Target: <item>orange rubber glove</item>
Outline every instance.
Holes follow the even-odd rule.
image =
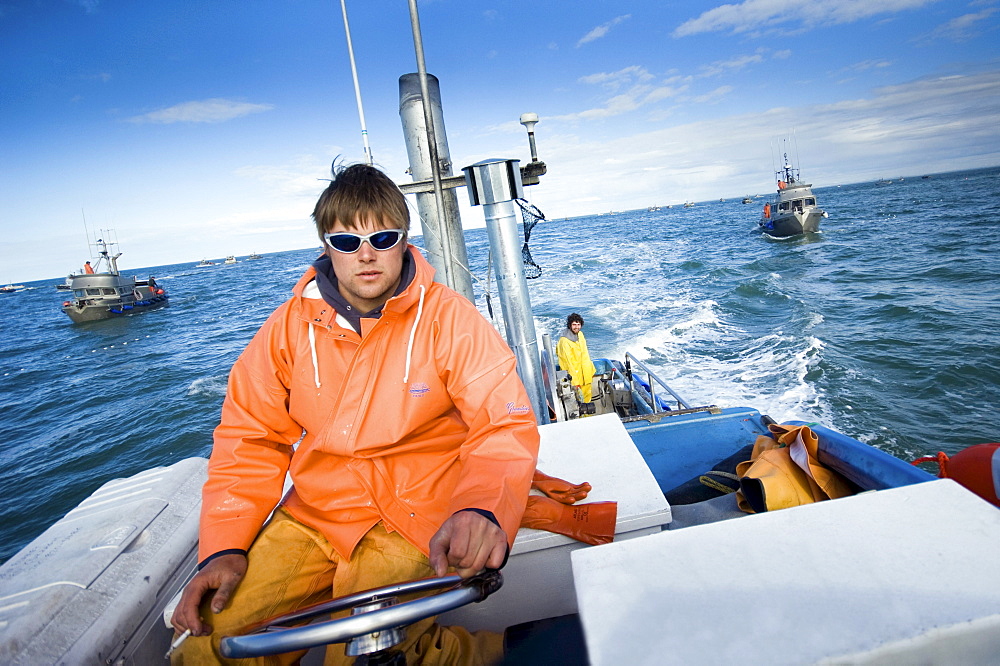
[[[591,545],[598,545],[612,542],[614,538],[617,510],[617,502],[600,502],[569,506],[549,498],[535,495],[529,495],[527,506],[521,522],[522,527],[544,530],[564,535]]]
[[[575,485],[561,479],[548,476],[536,469],[533,476],[531,487],[541,491],[548,497],[564,504],[572,504],[587,497],[588,493],[592,488],[590,484],[586,482]]]

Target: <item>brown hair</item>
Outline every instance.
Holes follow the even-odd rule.
[[[341,166],[333,164],[333,178],[318,200],[312,214],[320,239],[338,222],[348,229],[354,229],[359,221],[375,220],[378,225],[385,221],[392,228],[409,229],[409,212],[404,195],[391,179],[377,168],[364,164]]]
[[[574,312],[570,314],[567,318],[566,323],[566,327],[568,330],[573,322],[579,322],[583,327],[584,321],[580,314]]]

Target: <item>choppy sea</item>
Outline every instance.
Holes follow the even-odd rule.
[[[778,419],[815,420],[908,460],[940,450],[951,453],[972,444],[1000,439],[1000,168],[815,189],[820,205],[830,213],[820,233],[787,240],[773,240],[754,231],[764,198],[743,205],[739,199],[544,221],[531,233],[531,252],[543,273],[528,285],[539,331],[557,336],[568,312],[581,313],[592,356],[620,357],[628,350],[643,360],[690,403],[754,407]],[[0,433],[0,562],[4,561],[106,481],[189,456],[208,456],[231,365],[265,317],[282,301],[318,251],[313,248],[207,268],[184,264],[123,270],[125,274],[153,275],[170,291],[170,305],[163,310],[76,326],[59,310],[65,294],[54,289],[61,279],[28,283],[26,290],[0,296]],[[485,313],[487,235],[481,228],[465,232],[480,310]]]

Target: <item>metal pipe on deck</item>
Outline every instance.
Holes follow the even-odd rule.
[[[512,200],[524,197],[518,160],[491,159],[482,161],[464,168],[471,204],[483,206],[503,314],[507,340],[516,357],[519,375],[528,393],[539,424],[549,423],[549,419],[538,343],[521,255],[521,246],[517,226],[517,210]]]
[[[474,302],[474,297],[456,195],[452,192],[445,192],[441,177],[451,175],[451,164],[444,127],[438,80],[426,71],[418,10],[416,0],[408,0],[418,73],[400,76],[400,111],[410,164],[411,174],[415,181],[431,178],[433,186],[432,193],[417,194],[425,247],[436,273],[435,280],[445,284]]]
[[[428,259],[436,271],[435,279],[474,301],[471,276],[467,269],[468,261],[457,198],[454,189],[441,188],[441,178],[452,176],[452,168],[442,112],[439,83],[436,77],[427,73],[426,79],[431,127],[429,132],[419,73],[400,76],[399,83],[400,114],[412,177],[416,182],[436,179],[433,191],[416,193],[416,201],[421,221],[424,244],[428,254]]]

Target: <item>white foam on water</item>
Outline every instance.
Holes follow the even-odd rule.
[[[226,393],[228,381],[228,374],[205,377],[194,380],[187,388],[186,395],[193,396],[216,398],[223,398]]]
[[[619,338],[609,356],[623,358],[626,351],[645,363],[692,405],[747,406],[756,408],[778,420],[802,419],[829,422],[833,412],[823,395],[805,378],[822,358],[823,342],[815,336],[795,336],[777,332],[754,339],[744,330],[723,320],[714,301],[706,300],[697,303],[686,303],[687,316],[668,327],[651,328],[632,338]]]

